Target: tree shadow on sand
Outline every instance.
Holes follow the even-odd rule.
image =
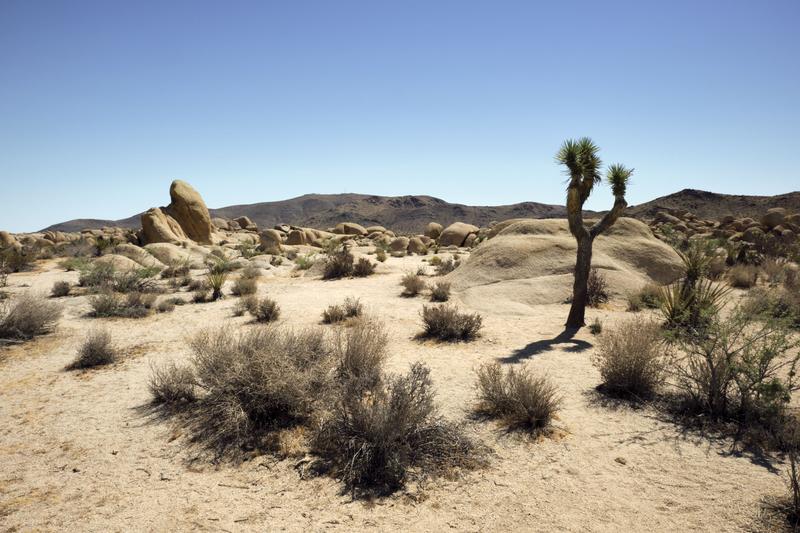
[[[553,338],[533,342],[520,349],[514,351],[511,355],[501,358],[499,362],[506,363],[517,363],[521,361],[538,355],[544,352],[553,350],[556,346],[564,344],[569,346],[559,348],[567,352],[582,352],[594,346],[586,341],[573,338],[580,328],[567,328]]]

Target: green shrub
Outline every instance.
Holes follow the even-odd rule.
[[[482,325],[482,317],[478,314],[460,313],[455,305],[444,304],[439,306],[423,306],[422,317],[424,329],[422,336],[436,338],[443,341],[454,341],[458,340],[469,341],[477,337]]]
[[[602,322],[597,318],[595,318],[593,322],[589,325],[589,330],[592,335],[599,335],[603,330]]]
[[[72,257],[61,260],[58,264],[67,271],[83,271],[89,269],[91,264],[86,258],[82,257]]]
[[[91,316],[100,318],[103,317],[142,318],[149,315],[155,304],[156,295],[145,293],[130,293],[126,296],[107,290],[89,298],[89,302],[92,308]]]
[[[661,289],[660,296],[660,308],[668,328],[678,331],[700,331],[708,325],[719,312],[729,291],[726,287],[716,285],[708,279],[698,281],[693,285],[679,282]]]
[[[322,317],[323,323],[329,324],[341,322],[347,319],[361,316],[363,312],[363,307],[358,298],[347,298],[342,305],[331,305],[324,311]]]
[[[102,263],[92,263],[89,267],[81,271],[78,282],[79,286],[95,289],[107,288],[112,286],[116,275],[115,269],[112,264]]]
[[[28,270],[32,267],[33,262],[36,258],[35,252],[26,248],[21,248],[9,247],[4,249],[0,249],[0,270],[12,273],[16,273]]]
[[[222,289],[227,279],[227,270],[221,270],[218,271],[212,268],[206,274],[207,285],[211,291],[211,300],[215,301],[222,298]]]
[[[478,369],[477,376],[478,403],[475,411],[481,415],[504,420],[510,429],[521,430],[536,434],[549,430],[554,416],[560,407],[561,399],[556,387],[546,377],[535,377],[526,369],[509,368],[505,373],[498,363],[488,363]]]
[[[295,263],[298,269],[303,270],[307,270],[311,268],[315,264],[316,260],[316,254],[307,254],[302,256],[298,256],[295,260]]]

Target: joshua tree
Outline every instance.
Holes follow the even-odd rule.
[[[614,224],[626,207],[625,193],[628,181],[634,171],[618,163],[608,166],[606,176],[615,199],[613,207],[601,220],[590,227],[584,225],[582,210],[584,204],[592,192],[594,185],[602,181],[601,172],[602,163],[597,154],[599,149],[589,137],[565,141],[556,155],[557,162],[565,166],[569,179],[567,190],[567,207],[569,227],[570,231],[577,241],[577,252],[571,309],[566,323],[567,327],[578,328],[585,325],[585,309],[587,302],[587,285],[591,267],[592,247],[594,239]]]

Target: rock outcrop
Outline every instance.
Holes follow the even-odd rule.
[[[171,202],[166,208],[152,208],[142,215],[141,219],[142,227],[141,240],[142,244],[149,244],[163,242],[181,242],[188,239],[201,244],[212,244],[215,240],[215,227],[212,223],[208,208],[199,193],[187,183],[181,180],[174,180],[170,187],[170,194]]]
[[[439,244],[442,246],[463,246],[468,236],[479,231],[478,227],[473,225],[460,222],[455,222],[443,230],[439,238]]]

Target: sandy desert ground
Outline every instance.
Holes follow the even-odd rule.
[[[489,312],[482,306],[485,326],[481,338],[471,343],[442,344],[414,339],[420,328],[419,312],[426,298],[400,298],[399,281],[404,272],[423,264],[423,256],[391,257],[371,278],[323,281],[317,276],[297,276],[289,263],[272,270],[259,283],[259,295],[269,294],[282,306],[281,325],[318,326],[322,309],[351,295],[361,298],[369,313],[385,321],[390,333],[390,370],[402,371],[417,360],[430,366],[444,415],[467,422],[467,431],[492,448],[488,467],[411,487],[388,498],[355,502],[334,478],[302,476],[303,459],[278,459],[265,454],[240,464],[211,462],[190,446],[180,424],[153,416],[147,384],[151,363],[189,358],[186,339],[205,328],[226,324],[247,328],[251,319],[231,317],[236,298],[177,307],[174,312],[140,319],[89,319],[87,296],[61,298],[66,310],[55,333],[0,353],[0,524],[2,531],[205,531],[324,530],[503,531],[745,531],[757,527],[762,497],[785,491],[784,466],[777,458],[754,457],[738,450],[733,442],[687,432],[652,409],[607,403],[595,391],[600,376],[591,363],[594,338],[584,327],[573,339],[559,339],[568,305],[539,305],[526,312],[499,302]],[[468,419],[475,397],[474,368],[487,361],[530,366],[535,372],[549,374],[563,393],[564,403],[557,422],[559,436],[530,441],[491,423]],[[65,372],[87,330],[102,324],[108,327],[126,359],[110,367],[81,372]],[[77,273],[64,271],[55,261],[39,262],[37,271],[10,275],[10,293],[30,290],[46,294],[55,280],[77,281]],[[598,316],[607,328],[626,314],[622,300],[589,312],[589,321]]]

